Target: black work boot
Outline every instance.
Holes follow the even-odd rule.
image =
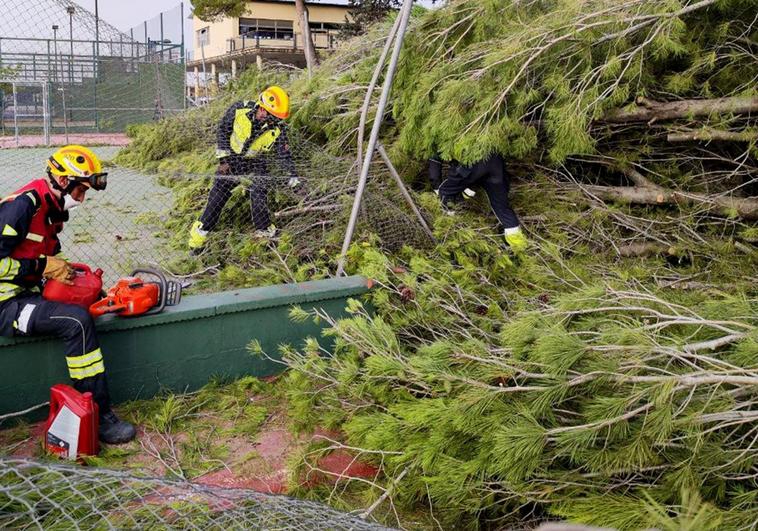
[[[134,439],[136,435],[136,430],[133,425],[125,421],[120,420],[111,410],[109,412],[101,416],[99,422],[99,440],[107,444],[121,444],[126,443]]]

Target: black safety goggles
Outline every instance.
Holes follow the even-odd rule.
[[[93,189],[99,191],[105,190],[107,186],[107,179],[108,173],[103,172],[101,173],[96,173],[86,176],[69,176],[69,179],[78,183],[86,184]]]

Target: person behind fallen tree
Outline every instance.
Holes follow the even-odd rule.
[[[443,160],[438,155],[429,159],[429,179],[433,189],[438,196],[447,213],[453,213],[454,206],[465,197],[472,197],[475,193],[473,189],[480,187],[485,191],[493,212],[502,226],[506,242],[516,254],[524,253],[528,246],[528,241],[521,228],[519,220],[509,201],[510,177],[507,172],[503,158],[496,154],[469,166],[461,164],[454,160],[449,161],[447,175],[443,180]]]

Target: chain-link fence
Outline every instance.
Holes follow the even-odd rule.
[[[154,177],[116,167],[107,168],[110,174],[106,192],[90,192],[84,204],[70,212],[70,218],[60,236],[63,254],[73,262],[83,262],[95,268],[100,267],[105,271],[104,280],[107,286],[138,265],[164,266],[172,255],[168,247],[162,225],[168,218],[173,201],[171,190],[159,185]],[[31,180],[45,176],[46,161],[55,148],[38,147],[22,149],[0,149],[0,197],[5,197],[21,187]],[[93,151],[102,159],[109,160],[117,153],[118,147],[92,147]]]
[[[71,142],[84,134],[94,142],[109,143],[109,137],[98,137],[104,134],[123,133],[127,125],[159,119],[185,108],[185,77],[183,41],[162,39],[123,33],[70,0],[3,0],[0,33],[0,146],[46,145],[50,143]]]
[[[325,260],[331,270],[345,232],[357,179],[353,158],[329,155],[318,146],[291,132],[285,151],[275,148],[252,159],[215,159],[218,124],[210,122],[202,128],[189,116],[172,119],[180,132],[206,148],[203,155],[196,155],[209,170],[188,172],[184,166],[163,169],[155,175],[109,164],[108,188],[103,192],[90,191],[84,204],[70,212],[70,218],[60,236],[64,255],[73,262],[82,262],[105,271],[106,286],[138,265],[158,267],[170,273],[192,274],[218,262],[234,263],[242,260],[241,242],[253,239],[276,247],[281,238],[288,238],[297,261]],[[373,166],[356,239],[370,238],[385,249],[396,251],[406,244],[418,246],[428,245],[430,241],[386,169],[378,161]],[[45,176],[46,160],[55,148],[37,147],[18,149],[0,149],[0,197],[7,196],[30,180]],[[95,154],[107,161],[116,157],[120,147],[93,146]],[[198,249],[191,249],[192,226],[198,222],[204,237]]]
[[[0,458],[0,524],[3,528],[72,529],[182,529],[349,530],[380,530],[385,528],[315,502],[263,494],[249,490],[216,488],[191,483],[141,477],[129,473],[103,469],[54,464],[22,459]]]
[[[285,234],[292,240],[296,258],[305,262],[335,256],[344,235],[357,179],[353,157],[332,155],[291,131],[255,106],[240,108],[241,103],[224,114],[218,105],[185,111],[183,47],[167,28],[177,26],[169,21],[183,17],[182,5],[123,34],[70,0],[3,0],[8,15],[0,21],[0,195],[7,196],[32,179],[44,176],[46,162],[56,145],[73,144],[91,145],[98,156],[110,161],[129,140],[124,133],[129,125],[148,122],[161,124],[155,131],[140,136],[139,145],[116,165],[109,164],[109,188],[103,193],[90,192],[84,205],[73,211],[61,238],[65,256],[104,269],[106,284],[127,273],[136,265],[157,266],[167,271],[190,275],[216,262],[233,262],[248,252],[240,248],[240,240],[252,234],[274,244]],[[372,168],[357,237],[365,236],[394,251],[406,244],[425,245],[431,240],[378,156]],[[185,262],[191,250],[195,256],[189,264]],[[150,169],[138,171],[125,167]]]

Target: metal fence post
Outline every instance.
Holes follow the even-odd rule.
[[[16,84],[15,81],[12,85],[12,91],[14,114],[14,128],[16,144],[17,148],[19,145],[19,141],[18,118],[18,114],[17,91]]]
[[[42,85],[43,113],[43,132],[45,140],[45,143],[48,147],[50,144],[50,120],[49,97],[49,82],[45,81]]]
[[[98,96],[97,92],[98,76],[98,65],[99,59],[97,55],[97,44],[93,42],[93,96],[94,104],[93,108],[94,112],[95,128],[96,132],[99,132],[98,105]]]
[[[338,263],[337,276],[343,275],[347,252],[351,244],[367,181],[370,164],[375,151],[382,122],[402,47],[405,33],[413,4],[413,0],[404,0],[400,15],[401,19],[398,29],[394,47],[386,75],[385,81],[377,108],[367,150],[361,172],[348,225]]]

